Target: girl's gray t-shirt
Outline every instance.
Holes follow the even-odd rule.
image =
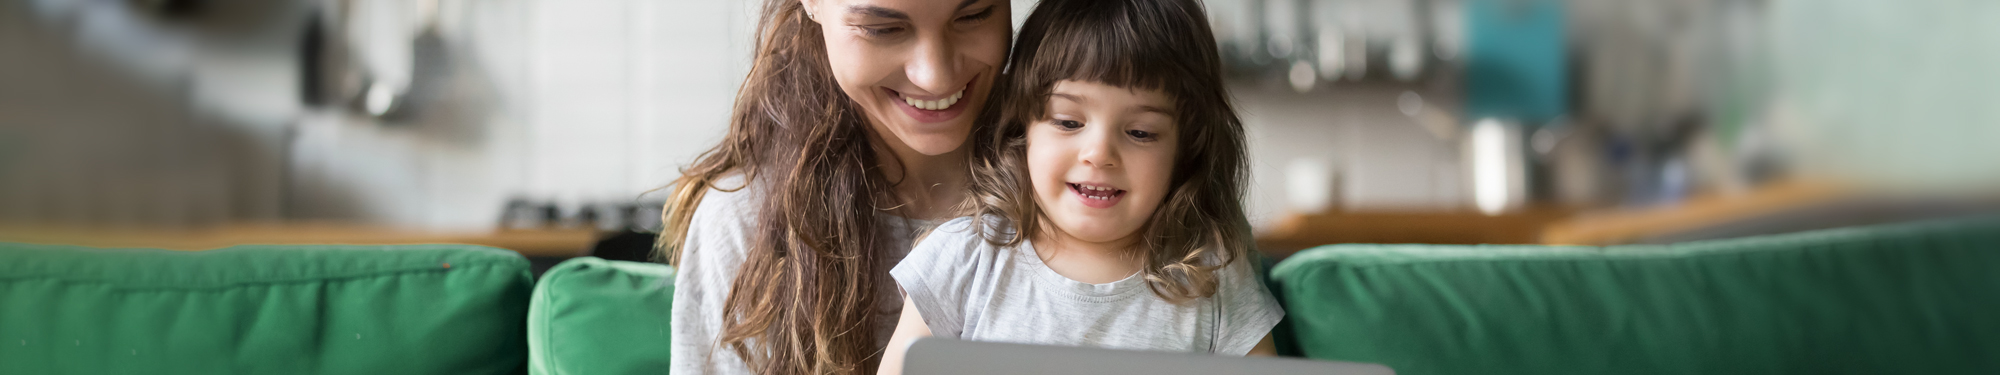
[[[755,187],[728,191],[710,189],[696,207],[683,245],[682,256],[676,275],[670,326],[670,372],[677,374],[752,374],[749,369],[733,350],[719,346],[717,340],[722,328],[722,309],[739,270],[745,259],[758,217]],[[895,265],[907,252],[917,234],[937,223],[883,214],[888,230],[889,247],[880,269]],[[895,283],[888,278],[878,278],[878,312],[870,328],[876,330],[877,348],[885,347],[892,333],[902,306]],[[743,178],[737,176],[717,180],[715,186],[726,188],[743,187]]]
[[[941,225],[923,239],[891,272],[935,336],[969,340],[1141,350],[1246,355],[1279,321],[1285,313],[1256,277],[1251,259],[1236,259],[1217,273],[1220,284],[1216,295],[1176,304],[1155,296],[1140,273],[1109,284],[1092,284],[1074,281],[1049,269],[1026,240],[1018,247],[996,247],[973,231],[971,218],[959,218]]]

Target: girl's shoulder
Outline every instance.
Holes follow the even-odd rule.
[[[928,245],[958,248],[973,248],[983,244],[989,247],[997,247],[997,243],[1011,238],[1015,233],[1012,227],[1003,219],[991,216],[980,217],[966,216],[950,219],[937,225],[916,240],[918,248]]]
[[[983,222],[987,222],[990,227],[991,220],[977,220],[972,216],[963,216],[950,219],[936,226],[932,233],[943,233],[955,235],[977,235],[979,231],[977,231],[979,223]]]
[[[959,267],[978,264],[989,264],[1009,248],[993,241],[1012,235],[1013,231],[994,220],[976,220],[972,217],[958,217],[938,225],[916,240],[912,250],[902,263],[914,267]]]

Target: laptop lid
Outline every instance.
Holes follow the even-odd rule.
[[[903,373],[909,375],[957,374],[970,375],[995,374],[1305,374],[1350,375],[1394,375],[1393,369],[1377,364],[1311,360],[1292,358],[1222,356],[1188,353],[1147,352],[1109,349],[982,342],[936,338],[922,338],[913,343],[906,355]]]

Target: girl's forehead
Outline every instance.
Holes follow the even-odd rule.
[[[1172,96],[1165,91],[1157,88],[1123,87],[1099,82],[1066,80],[1057,82],[1050,88],[1047,100],[1052,104],[1068,102],[1076,105],[1128,107],[1139,110],[1159,113],[1170,116],[1174,114],[1174,101]]]

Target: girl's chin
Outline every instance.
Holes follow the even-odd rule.
[[[1104,243],[1118,241],[1131,236],[1131,230],[1121,230],[1104,225],[1099,225],[1079,223],[1063,223],[1058,220],[1057,227],[1062,229],[1064,235],[1072,239],[1088,243]]]

